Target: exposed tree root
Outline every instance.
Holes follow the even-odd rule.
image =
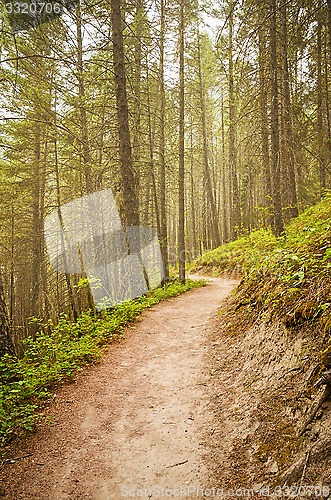
[[[307,427],[313,420],[316,415],[316,414],[322,405],[329,397],[331,393],[331,386],[326,386],[323,392],[318,399],[310,412],[298,432],[298,437],[302,436],[302,434],[306,431]]]

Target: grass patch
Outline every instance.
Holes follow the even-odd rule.
[[[206,285],[204,280],[197,281],[187,280],[186,284],[182,284],[177,281],[169,283],[150,292],[146,295],[131,301],[126,301],[109,311],[103,311],[96,317],[90,312],[83,313],[76,322],[72,322],[64,315],[56,326],[49,322],[45,324],[39,324],[39,330],[35,339],[29,338],[25,340],[25,350],[22,358],[7,355],[0,359],[0,446],[5,445],[14,437],[25,431],[33,431],[41,416],[40,409],[43,401],[49,398],[56,385],[63,382],[74,378],[77,373],[84,366],[93,363],[101,357],[104,346],[110,343],[121,335],[125,326],[141,314],[143,310],[169,298],[179,295],[191,289]]]
[[[189,267],[190,272],[201,272],[215,276],[236,274],[246,274],[259,265],[270,253],[277,245],[276,239],[270,230],[264,228],[253,232],[237,240],[224,244],[213,250],[208,251],[194,261]]]

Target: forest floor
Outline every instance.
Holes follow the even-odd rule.
[[[331,402],[325,402],[317,423],[302,437],[297,439],[295,428],[304,414],[301,405],[311,406],[313,402],[303,394],[310,365],[305,361],[306,339],[297,335],[289,335],[280,324],[261,324],[227,333],[227,320],[220,308],[226,309],[229,295],[237,281],[213,277],[210,284],[159,304],[143,313],[126,331],[126,337],[109,345],[101,361],[79,374],[75,382],[61,388],[45,410],[52,422],[42,424],[35,434],[14,442],[6,448],[7,460],[0,473],[0,495],[6,499],[97,500],[128,498],[204,497],[229,498],[253,498],[289,496],[287,490],[275,491],[275,484],[296,484],[304,488],[300,498],[328,496],[331,484],[330,446]],[[285,472],[283,483],[277,483],[278,476]]]

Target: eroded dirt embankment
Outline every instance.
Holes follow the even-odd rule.
[[[331,403],[328,398],[319,408],[312,422],[308,424],[310,414],[317,406],[325,391],[325,387],[315,388],[314,383],[321,366],[320,355],[325,340],[321,332],[304,329],[287,330],[282,323],[260,321],[248,329],[229,327],[221,316],[215,323],[210,340],[211,347],[209,364],[213,367],[209,387],[210,398],[212,402],[213,421],[218,423],[210,440],[206,439],[209,457],[210,473],[215,480],[215,485],[224,488],[251,488],[256,491],[273,492],[276,497],[288,495],[290,486],[294,495],[302,498],[327,496],[331,489]],[[235,313],[238,320],[241,314]]]

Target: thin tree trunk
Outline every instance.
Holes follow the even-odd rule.
[[[42,252],[42,223],[40,210],[41,196],[41,126],[38,124],[36,129],[33,171],[32,209],[32,239],[34,248],[32,262],[32,270],[31,281],[32,285],[30,303],[30,317],[40,317],[41,307],[41,289],[42,285],[41,278]],[[35,335],[37,331],[37,326],[35,322],[30,324],[28,329],[31,336]]]
[[[293,140],[292,127],[291,105],[290,86],[289,81],[288,54],[287,45],[288,47],[287,26],[287,13],[286,2],[282,2],[280,9],[281,16],[282,38],[281,53],[282,51],[282,72],[283,94],[283,146],[283,160],[286,165],[287,175],[287,180],[289,199],[289,218],[298,217],[297,194],[295,171],[295,161]]]
[[[318,21],[317,30],[317,103],[318,107],[317,112],[318,154],[319,158],[319,169],[320,189],[320,193],[322,197],[324,191],[326,187],[326,167],[325,163],[324,142],[323,106],[322,73],[322,23],[320,17],[320,12],[316,15],[318,16],[317,23]],[[321,9],[321,2],[319,2],[319,6]]]
[[[6,354],[15,354],[15,350],[10,336],[10,328],[8,314],[4,294],[3,284],[1,274],[0,277],[0,358]]]
[[[154,170],[155,166],[154,157],[154,134],[152,133],[151,110],[150,98],[149,77],[149,73],[147,69],[147,96],[148,118],[148,125],[149,147],[149,167],[150,175],[152,183],[152,189],[154,202],[155,214],[158,236],[161,241],[161,228],[160,215],[159,204],[157,195],[157,191],[155,175]],[[160,244],[161,248],[162,250],[162,246]],[[146,66],[148,68],[147,63]]]
[[[328,178],[326,182],[327,184],[330,180],[330,176],[331,172],[330,170],[331,164],[331,112],[329,100],[330,96],[330,82],[329,84],[331,69],[331,64],[329,69],[328,65],[330,56],[328,56],[328,49],[325,45],[324,56],[325,80],[325,103],[326,109],[325,109],[327,125],[327,135],[328,137],[327,146],[328,151],[327,152],[328,156],[327,161],[327,170]]]
[[[82,31],[81,10],[80,1],[78,1],[76,9],[76,21],[77,43],[77,70],[78,86],[79,108],[81,135],[81,143],[82,157],[84,166],[85,184],[87,193],[92,193],[94,190],[91,166],[90,148],[89,143],[86,107],[86,96],[84,79],[83,56],[83,42]]]
[[[111,17],[112,35],[113,55],[115,90],[117,108],[118,128],[119,150],[120,155],[122,199],[121,198],[120,209],[122,219],[126,226],[133,225],[139,225],[139,210],[136,186],[135,185],[135,176],[133,167],[131,143],[129,124],[129,117],[127,96],[126,83],[125,61],[123,39],[123,26],[121,14],[121,7],[120,0],[111,0]]]
[[[226,167],[225,144],[225,132],[224,109],[224,102],[222,96],[221,113],[221,119],[222,141],[222,220],[222,224],[223,232],[222,237],[223,243],[228,241],[229,237],[228,224],[228,208],[227,204],[228,194],[227,169]]]
[[[276,0],[270,0],[270,56],[272,77],[271,98],[271,160],[273,187],[274,226],[274,232],[277,237],[281,235],[284,231],[282,212],[280,180],[280,157],[279,134],[279,109],[278,86],[277,55],[277,28],[276,17],[277,9]]]
[[[47,129],[44,146],[43,156],[41,164],[40,179],[40,202],[39,206],[40,226],[40,237],[41,241],[40,245],[41,265],[40,275],[42,292],[41,297],[41,302],[40,307],[42,311],[45,318],[49,318],[50,311],[49,306],[48,295],[48,291],[47,270],[45,260],[45,245],[44,224],[43,224],[45,217],[45,201],[46,179],[46,170],[48,154],[49,138],[48,136],[49,134]]]
[[[64,241],[62,241],[63,258],[65,277],[69,299],[69,306],[71,310],[74,320],[78,319],[78,314],[75,302],[74,294],[69,272],[69,268],[67,263],[67,259],[65,251],[66,246]],[[54,144],[55,167],[56,187],[57,211],[62,231],[61,238],[63,238],[63,232],[65,228],[61,210],[61,194],[60,183],[59,170],[58,157],[57,142],[57,138],[55,135]],[[56,110],[55,113],[56,116]],[[56,135],[56,129],[55,132]]]
[[[266,34],[263,26],[261,26],[259,30],[259,72],[260,94],[260,118],[261,140],[262,162],[262,166],[264,185],[264,207],[269,208],[272,203],[272,191],[270,167],[269,141],[269,137],[267,103],[267,95],[266,72],[265,64],[266,56]],[[269,215],[268,220],[271,225],[273,224],[273,218]]]
[[[165,156],[165,110],[166,104],[165,95],[164,72],[164,49],[165,27],[165,19],[164,0],[160,0],[160,6],[161,10],[160,17],[160,64],[159,68],[160,88],[160,133],[159,156],[160,167],[159,170],[160,208],[160,242],[164,271],[164,279],[166,282],[169,278],[168,249],[167,222],[166,203],[166,179]]]
[[[197,254],[198,250],[197,243],[197,226],[196,224],[197,220],[196,215],[195,200],[194,177],[193,165],[194,165],[193,139],[193,117],[191,112],[190,117],[190,177],[191,199],[191,228],[192,242],[193,252],[190,252],[190,259],[194,258]]]
[[[13,331],[14,324],[14,320],[15,298],[15,275],[14,277],[15,271],[15,217],[14,204],[11,207],[11,251],[10,274],[10,313],[9,315],[10,327]]]
[[[207,128],[206,117],[206,112],[205,93],[202,76],[200,46],[199,34],[198,36],[198,58],[197,62],[198,66],[199,86],[200,96],[201,116],[202,126],[203,152],[204,169],[206,184],[206,194],[210,210],[211,219],[210,224],[213,237],[213,245],[217,248],[220,244],[220,238],[218,221],[216,205],[213,190],[210,172],[208,154]]]
[[[236,149],[235,140],[236,142],[235,106],[234,79],[233,48],[233,35],[234,13],[234,5],[233,0],[231,0],[229,6],[230,10],[229,17],[229,45],[228,50],[229,68],[228,72],[229,102],[229,166],[231,174],[231,193],[232,197],[231,208],[231,223],[230,227],[231,235],[231,239],[236,239],[240,233],[241,221],[240,198],[239,186],[237,170]]]
[[[179,34],[179,61],[180,65],[179,72],[179,201],[178,205],[179,209],[178,236],[178,242],[179,278],[182,283],[186,282],[185,273],[185,191],[184,193],[185,187],[184,141],[184,0],[180,0]]]
[[[141,80],[142,58],[142,41],[144,17],[144,0],[136,0],[135,16],[133,24],[134,26],[134,84],[134,104],[133,108],[134,122],[134,126],[132,142],[132,154],[133,158],[136,192],[139,193],[139,188],[138,184],[139,180],[139,175],[136,174],[140,171],[142,134],[141,127]]]

